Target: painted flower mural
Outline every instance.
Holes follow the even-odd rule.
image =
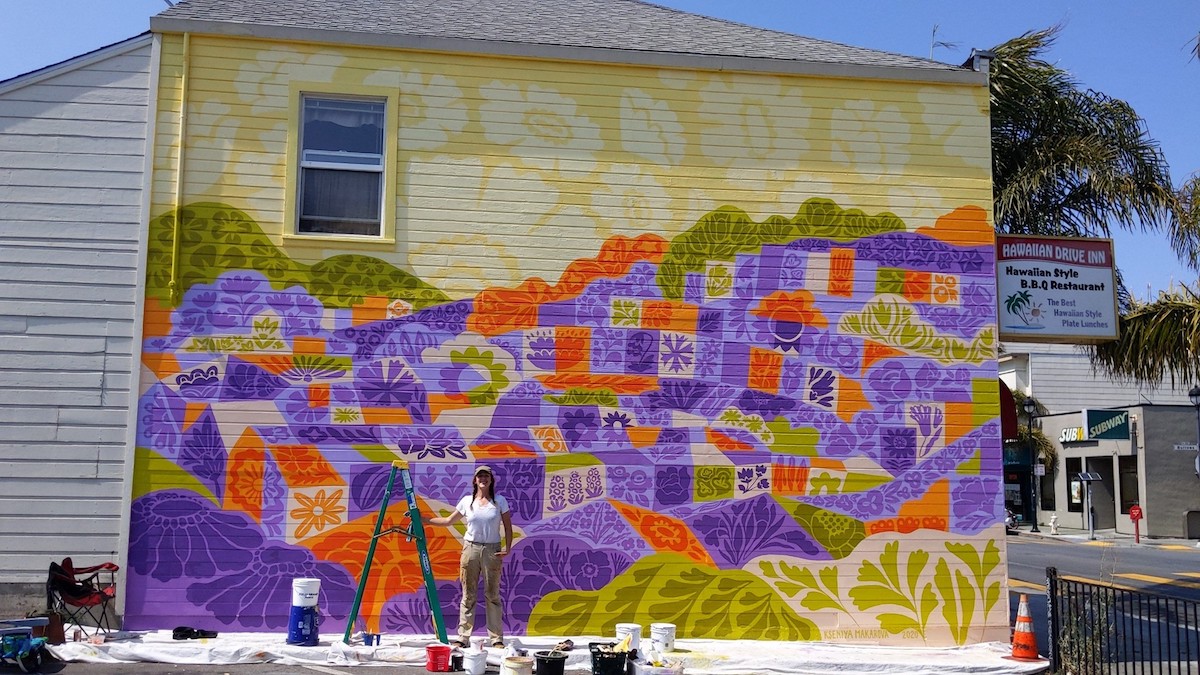
[[[749,625],[792,639],[816,639],[845,612],[896,636],[967,635],[964,626],[1006,623],[992,607],[954,615],[954,627],[919,617],[917,629],[891,629],[889,608],[872,604],[872,587],[891,578],[886,565],[907,565],[934,589],[948,589],[998,532],[999,450],[995,406],[979,395],[996,377],[994,328],[979,308],[994,301],[988,239],[973,244],[930,227],[911,232],[892,216],[870,217],[813,199],[794,216],[763,226],[730,206],[714,212],[669,242],[652,235],[611,238],[594,259],[574,261],[555,286],[538,279],[453,302],[414,282],[388,289],[365,290],[366,275],[325,276],[315,265],[306,284],[278,288],[255,263],[193,282],[159,331],[146,334],[143,362],[148,373],[139,402],[137,485],[131,520],[129,628],[157,627],[200,616],[233,630],[278,629],[287,617],[286,585],[293,576],[320,577],[328,631],[345,621],[383,488],[383,467],[394,458],[409,459],[423,511],[446,512],[465,488],[473,464],[488,463],[512,504],[519,537],[505,574],[508,631],[598,632],[617,620],[675,620],[691,637],[749,637]],[[415,548],[398,537],[383,544],[361,614],[387,631],[425,632],[429,627]],[[549,134],[557,127],[534,110],[539,100],[576,134],[560,141],[588,150],[588,124],[557,94],[495,85],[493,93],[529,104],[524,121]],[[429,540],[444,615],[455,616],[458,532],[446,529]],[[880,571],[831,589],[823,569],[840,563]],[[921,530],[929,546],[894,552],[879,542]],[[218,225],[195,206],[188,235],[202,243]],[[632,585],[648,590],[619,610],[606,605]],[[712,601],[733,614],[728,621],[703,617]],[[390,526],[403,521],[402,506],[385,513]],[[971,569],[981,585],[1000,574]],[[383,264],[347,258],[347,267]]]

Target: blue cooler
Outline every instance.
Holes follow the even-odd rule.
[[[319,579],[304,578],[293,580],[293,600],[289,618],[286,643],[305,646],[316,646],[319,642],[319,613],[317,605],[320,583]]]

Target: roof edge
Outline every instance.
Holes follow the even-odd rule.
[[[0,95],[22,87],[31,85],[70,70],[81,68],[99,61],[139,49],[151,43],[153,39],[152,33],[148,31],[138,35],[34,70],[0,81]]]
[[[286,27],[232,22],[152,17],[150,21],[151,31],[158,33],[186,33],[371,47],[523,58],[548,59],[670,68],[749,72],[861,79],[869,79],[987,86],[987,74],[952,66],[944,70],[841,64],[809,61],[667,52],[660,52],[452,38]]]

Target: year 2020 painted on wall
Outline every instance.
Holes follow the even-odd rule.
[[[512,506],[518,539],[505,565],[505,622],[509,634],[606,634],[617,621],[676,623],[681,636],[965,643],[1008,635],[998,517],[1000,489],[993,249],[985,211],[964,205],[916,227],[889,213],[871,216],[824,198],[807,199],[794,215],[756,219],[701,189],[689,199],[712,204],[688,225],[664,227],[637,219],[594,225],[592,255],[557,261],[558,280],[484,284],[476,293],[446,292],[446,275],[419,278],[392,264],[388,253],[293,254],[271,226],[217,180],[179,210],[161,208],[151,224],[147,311],[130,541],[127,624],[134,628],[205,622],[235,630],[284,630],[293,577],[320,577],[326,631],[344,626],[392,458],[410,460],[423,511],[445,512],[467,491],[474,464],[489,464]],[[428,633],[431,628],[414,546],[400,536],[381,539],[361,611],[384,632]],[[428,542],[445,616],[456,623],[460,532],[438,528]],[[177,217],[182,288],[175,305],[166,290]],[[546,244],[513,265],[533,269],[556,249]],[[690,117],[680,112],[680,157],[690,154]],[[545,226],[549,238],[579,225]],[[464,120],[487,115],[465,103]],[[476,133],[468,121],[447,135]]]

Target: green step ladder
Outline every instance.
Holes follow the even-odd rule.
[[[408,541],[416,541],[427,596],[436,633],[440,642],[448,645],[448,637],[437,594],[436,585],[428,552],[426,536],[416,500],[408,462],[404,460],[393,460],[390,472],[367,553],[365,562],[347,623],[343,641],[348,644],[357,619],[362,599],[368,582],[370,570],[378,539],[386,534],[397,533],[405,535]],[[408,514],[410,521],[408,529],[399,526],[382,530],[397,473],[401,476],[408,508]]]

